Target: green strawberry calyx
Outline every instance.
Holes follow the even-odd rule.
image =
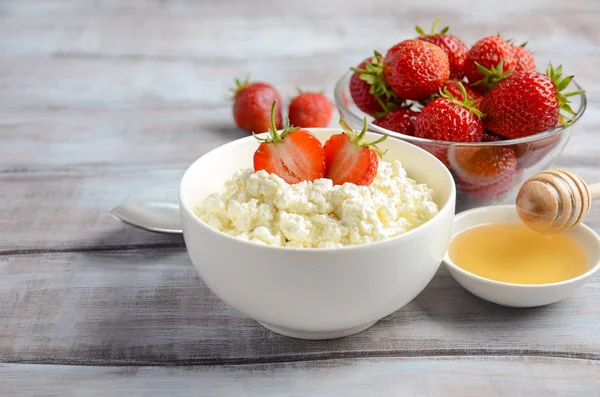
[[[437,17],[439,18],[436,18],[432,26],[431,32],[430,33],[426,33],[421,27],[417,25],[414,30],[421,36],[433,36],[437,34],[443,35],[447,34],[449,30],[449,26],[445,26],[440,32],[437,32],[437,26],[442,19],[442,17]]]
[[[450,100],[454,104],[465,108],[469,110],[476,115],[481,118],[485,118],[485,114],[478,109],[476,107],[477,102],[473,100],[468,100],[468,96],[465,88],[462,82],[457,82],[462,95],[463,100],[462,101],[458,99],[448,91],[447,87],[443,87],[443,89],[440,89],[439,96],[446,99]]]
[[[236,77],[234,80],[235,85],[236,86],[228,90],[232,93],[231,94],[228,99],[234,100],[241,91],[246,88],[250,85],[250,75],[248,74],[244,80],[240,80],[242,79]]]
[[[347,136],[350,142],[353,143],[359,147],[367,147],[377,154],[381,158],[386,153],[381,151],[376,145],[386,140],[388,136],[384,135],[380,138],[374,141],[370,142],[365,142],[364,137],[368,129],[368,121],[365,116],[362,130],[359,132],[353,130],[343,118],[340,118],[339,125]]]
[[[350,69],[359,75],[360,80],[365,81],[370,87],[369,92],[378,102],[383,110],[384,111],[374,116],[381,117],[382,113],[384,115],[397,108],[397,104],[400,100],[393,92],[385,80],[383,73],[383,58],[382,54],[375,50],[373,58],[365,62],[364,68],[352,67]]]
[[[270,126],[268,131],[269,135],[268,137],[262,138],[258,136],[252,131],[252,135],[260,142],[271,143],[275,143],[282,142],[289,133],[299,130],[299,127],[295,127],[290,125],[289,118],[286,117],[284,124],[284,128],[279,133],[276,127],[275,120],[275,110],[277,102],[273,101],[271,108],[270,115]]]
[[[503,70],[504,64],[504,58],[502,58],[495,67],[493,65],[490,69],[486,68],[477,62],[475,62],[475,65],[478,70],[484,77],[480,80],[469,85],[476,86],[480,85],[489,90],[499,82],[505,78],[512,73],[513,69],[512,67],[506,71]]]
[[[583,89],[566,93],[562,93],[570,84],[574,77],[573,75],[562,78],[562,64],[555,68],[550,62],[546,70],[546,74],[551,80],[556,89],[556,96],[560,110],[568,114],[559,113],[559,120],[562,125],[567,124],[571,122],[576,113],[571,107],[569,97],[586,93]]]

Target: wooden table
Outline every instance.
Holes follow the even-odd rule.
[[[600,59],[600,3],[595,0],[563,2],[508,0],[500,2],[436,1],[280,1],[104,0],[5,0],[0,2],[0,394],[4,396],[179,396],[188,395],[259,396],[491,395],[598,396],[600,392],[600,282],[597,276],[574,296],[550,307],[529,310],[509,310],[481,301],[461,289],[443,268],[417,299],[365,332],[343,339],[328,341],[300,341],[273,334],[219,301],[199,279],[186,253],[182,237],[145,233],[114,221],[107,210],[126,200],[175,200],[179,178],[190,163],[211,148],[246,135],[234,126],[229,103],[224,97],[235,76],[251,75],[274,83],[288,99],[297,89],[325,89],[331,96],[336,78],[376,48],[383,50],[412,34],[415,23],[427,26],[440,14],[468,42],[500,30],[504,36],[528,41],[542,67],[550,60],[562,64],[588,90],[589,109],[557,165],[568,167],[591,181],[600,181],[600,81],[597,70]],[[600,232],[600,210],[594,209],[587,223]]]

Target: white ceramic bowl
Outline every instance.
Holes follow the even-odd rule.
[[[232,307],[261,323],[264,327],[284,335],[306,339],[327,339],[346,336],[359,332],[407,304],[423,290],[437,271],[449,244],[455,207],[455,186],[449,171],[439,160],[420,148],[396,139],[388,139],[379,146],[386,151],[385,160],[401,160],[410,177],[421,183],[427,183],[435,192],[434,198],[440,209],[438,214],[427,222],[403,235],[370,244],[332,249],[299,249],[259,245],[237,239],[211,228],[194,215],[193,210],[209,194],[223,191],[225,182],[240,168],[252,168],[252,156],[258,145],[257,139],[250,136],[221,146],[204,155],[190,166],[181,180],[179,196],[185,243],[191,259],[206,285],[221,299]],[[323,142],[333,134],[341,133],[339,129],[310,129]],[[368,138],[375,139],[381,136],[368,132]]]
[[[580,276],[565,281],[543,284],[520,284],[501,282],[487,279],[469,272],[456,265],[446,253],[444,262],[454,279],[469,292],[483,299],[503,306],[519,308],[542,306],[557,302],[573,294],[600,268],[600,237],[588,226],[581,224],[566,234],[576,239],[586,250],[590,258],[589,270]],[[471,227],[485,224],[503,222],[521,223],[514,205],[498,205],[477,208],[460,213],[454,218],[453,236]]]

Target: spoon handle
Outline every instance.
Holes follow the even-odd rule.
[[[591,196],[593,200],[596,199],[600,199],[600,183],[593,183],[595,184],[588,185],[588,188]]]

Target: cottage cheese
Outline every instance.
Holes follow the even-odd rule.
[[[331,179],[322,179],[290,185],[278,176],[262,171],[255,172],[251,169],[238,171],[226,184],[226,192],[219,194],[211,194],[196,210],[196,215],[212,227],[229,235],[256,243],[279,246],[306,248],[328,248],[369,243],[403,234],[432,218],[438,211],[437,205],[432,201],[432,191],[424,184],[418,184],[408,177],[400,161],[388,162],[380,160],[377,176],[371,186],[359,186],[349,183],[333,185]]]

